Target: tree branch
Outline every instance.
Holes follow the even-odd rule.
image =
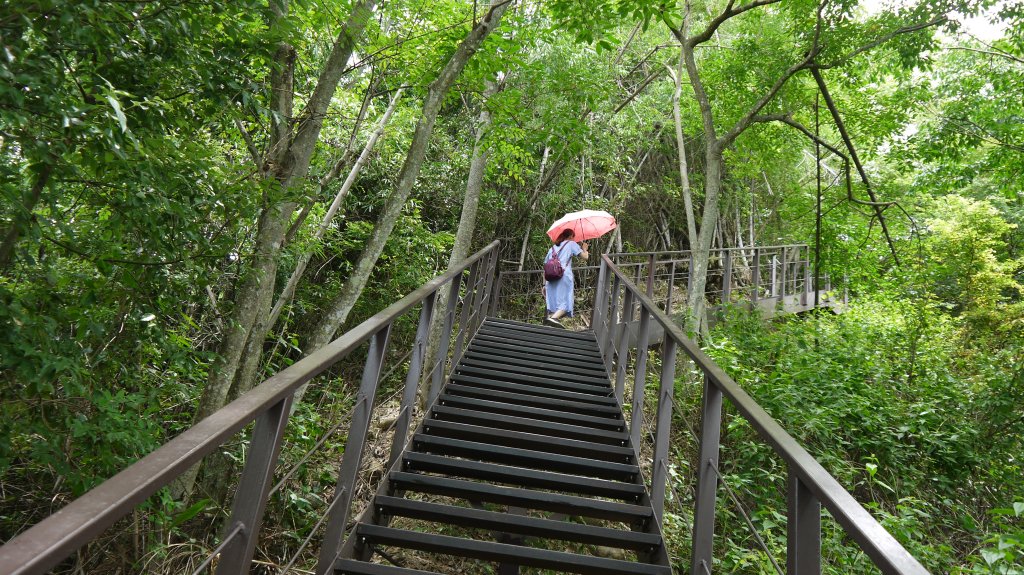
[[[927,22],[916,24],[900,28],[875,40],[861,46],[849,53],[828,64],[815,64],[814,67],[818,69],[830,69],[841,65],[858,55],[874,48],[900,35],[914,32],[936,26],[948,21],[947,17],[943,15],[935,18]]]
[[[724,11],[712,20],[704,31],[699,34],[688,39],[691,48],[710,39],[718,28],[728,20],[752,9],[781,2],[781,0],[756,0],[742,6],[734,8],[734,0],[730,0]]]

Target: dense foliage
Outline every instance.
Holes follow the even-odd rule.
[[[222,399],[229,399],[310,351],[311,332],[352,327],[445,268],[456,240],[476,142],[488,152],[471,249],[499,238],[504,267],[537,268],[548,241],[543,230],[560,214],[582,207],[611,210],[621,230],[593,244],[592,252],[696,248],[689,222],[717,247],[815,240],[816,166],[813,134],[820,134],[823,189],[822,254],[825,271],[853,297],[848,310],[770,323],[739,312],[720,322],[704,343],[717,358],[935,573],[1023,573],[1024,564],[1024,192],[1024,6],[1019,2],[909,2],[883,9],[858,3],[601,0],[516,1],[445,92],[411,191],[376,257],[369,246],[400,183],[435,81],[489,7],[455,0],[207,2],[92,0],[19,0],[0,11],[0,540],[7,540],[184,429],[211,404],[204,399],[229,350],[254,363],[228,378]],[[215,493],[161,493],[115,543],[128,558],[120,565],[82,562],[87,571],[175,571],[210,548],[223,516]],[[775,550],[784,549],[785,526],[777,500],[784,472],[736,418],[726,429],[725,465]],[[296,477],[293,491],[270,502],[279,530],[270,536],[266,558],[285,557],[317,517],[344,437],[337,437]],[[348,413],[360,366],[343,362],[298,406],[284,457],[296,459]],[[772,568],[743,535],[742,521],[725,507],[721,521],[731,529],[721,567],[730,572],[769,572]],[[834,525],[827,533],[832,573],[870,572]],[[338,48],[351,45],[322,113],[311,108]],[[348,289],[356,295],[341,325],[323,326],[326,308]],[[984,36],[946,20],[953,8],[993,23]],[[400,87],[403,93],[364,165],[356,161]],[[811,69],[821,74],[854,149],[846,146]],[[686,515],[681,511],[666,524],[679,549],[686,549]],[[297,140],[322,121],[305,164]],[[355,168],[335,218],[325,219],[332,201]],[[253,333],[232,348],[232,328],[245,324]],[[407,320],[393,337],[408,341],[416,323]],[[361,261],[373,270],[363,283],[352,280]],[[294,295],[281,292],[302,261]],[[864,176],[847,160],[855,151],[865,167]],[[679,139],[672,111],[678,82]]]

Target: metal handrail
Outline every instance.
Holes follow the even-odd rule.
[[[422,346],[425,335],[424,318],[429,321],[436,292],[450,282],[457,293],[462,274],[470,268],[476,277],[495,275],[499,244],[496,240],[449,271],[438,276],[323,347],[275,375],[56,512],[0,547],[0,573],[15,575],[44,573],[93,539],[149,497],[176,479],[255,420],[256,424],[236,495],[228,533],[232,535],[218,568],[218,574],[248,572],[285,427],[289,418],[292,396],[296,390],[370,340],[370,354],[354,411],[370,410],[380,377],[380,365],[392,323],[422,303],[421,325],[415,345]],[[480,307],[492,298],[490,276],[486,282],[466,284],[467,298]],[[407,386],[419,384],[420,373],[407,377]],[[458,297],[449,300],[448,316],[453,314]],[[346,460],[351,450],[361,458],[362,445],[353,450],[346,446]],[[360,421],[356,414],[351,427],[368,424],[368,420]],[[342,531],[348,512],[346,505],[340,521]],[[335,495],[352,494],[349,486]],[[448,354],[447,345],[438,355]],[[396,434],[395,441],[406,441]]]
[[[718,457],[723,398],[728,399],[742,416],[789,466],[789,514],[787,571],[791,573],[820,573],[820,507],[824,506],[843,529],[883,573],[895,575],[927,575],[928,571],[854,499],[850,493],[761,407],[657,306],[646,291],[640,288],[604,254],[596,288],[594,326],[599,344],[606,358],[615,353],[619,379],[624,375],[628,352],[625,322],[632,320],[632,306],[638,301],[640,331],[637,335],[637,358],[647,356],[647,334],[652,323],[659,323],[665,334],[659,395],[654,460],[666,457],[670,422],[663,412],[671,409],[676,349],[680,347],[705,376],[693,536],[692,573],[710,572],[714,528]],[[652,484],[651,498],[658,510],[664,497],[664,482]],[[638,405],[643,405],[643,384],[634,386],[634,414]],[[634,380],[645,381],[644,363],[638,362]],[[623,301],[623,317],[616,318],[618,301]]]

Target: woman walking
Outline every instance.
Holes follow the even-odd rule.
[[[589,259],[588,242],[579,244],[573,240],[575,234],[572,229],[565,229],[559,235],[545,257],[545,283],[542,289],[545,295],[548,316],[545,321],[548,325],[563,327],[559,319],[565,316],[573,317],[574,289],[574,278],[572,270],[572,258],[579,255],[585,260]],[[556,279],[547,279],[554,276],[548,273],[549,263],[556,258],[561,265],[562,273],[561,277]]]

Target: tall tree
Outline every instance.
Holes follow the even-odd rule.
[[[502,17],[511,4],[512,0],[499,0],[491,4],[482,18],[462,41],[435,80],[430,84],[408,153],[398,177],[398,183],[387,199],[384,210],[352,271],[339,294],[331,302],[307,335],[304,347],[304,353],[311,353],[327,344],[345,321],[364,289],[374,267],[411,193],[423,163],[433,128],[445,97],[453,83],[457,80],[472,56],[480,47],[483,42],[499,25]]]

